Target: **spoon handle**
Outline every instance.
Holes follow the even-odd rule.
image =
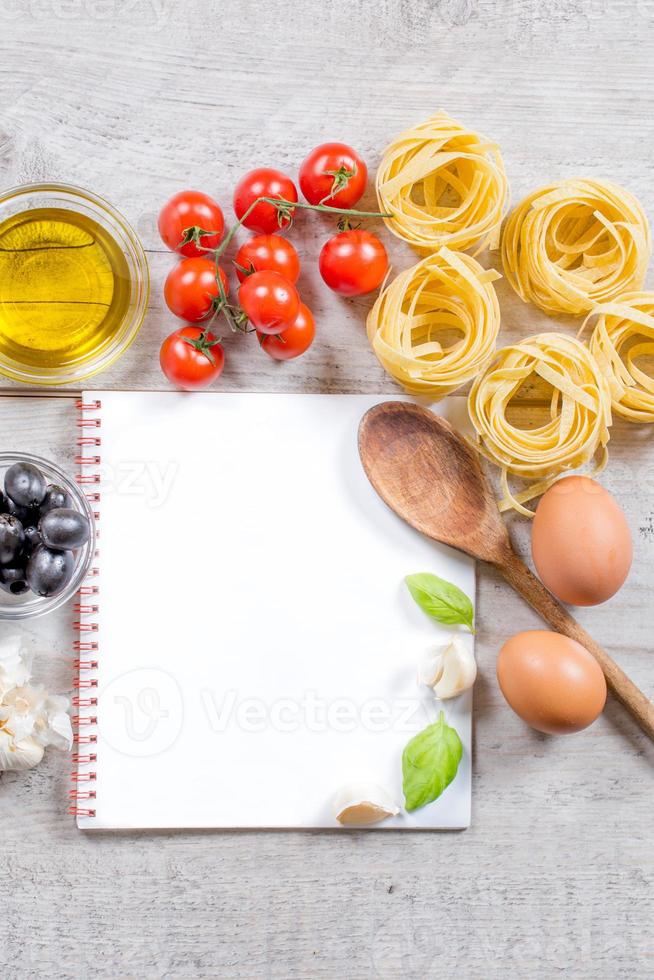
[[[628,677],[609,655],[595,641],[541,583],[518,556],[511,552],[497,565],[509,584],[558,632],[576,640],[594,656],[603,670],[609,689],[634,717],[642,729],[654,740],[654,705]]]

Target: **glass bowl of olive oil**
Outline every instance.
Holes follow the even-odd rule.
[[[0,193],[0,375],[31,385],[58,385],[76,383],[109,367],[131,345],[143,322],[149,295],[149,275],[146,257],[137,235],[123,217],[107,202],[86,190],[63,184],[28,184]]]

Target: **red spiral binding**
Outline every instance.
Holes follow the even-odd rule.
[[[99,608],[97,604],[88,604],[76,603],[74,609],[75,612],[79,614],[97,614]]]
[[[84,678],[77,676],[74,680],[74,686],[76,689],[83,690],[97,688],[98,684],[97,679],[93,678]]]
[[[89,642],[83,642],[78,640],[73,643],[73,648],[75,652],[97,652],[98,648],[98,644],[97,641]]]
[[[72,719],[76,750],[71,758],[75,768],[71,773],[72,788],[69,793],[69,814],[79,817],[96,817],[96,810],[92,802],[96,799],[96,789],[81,788],[80,784],[96,783],[97,777],[96,768],[97,752],[86,748],[97,745],[97,699],[92,692],[99,686],[97,677],[99,644],[97,637],[99,627],[97,622],[98,604],[99,588],[97,584],[84,583],[78,591],[78,600],[74,606],[76,639],[73,644],[74,688],[77,692],[71,701],[78,713]],[[92,450],[102,447],[100,434],[90,434],[89,430],[101,429],[100,412],[102,405],[100,400],[87,401],[79,400],[76,405],[80,415],[76,424],[80,431],[77,440],[78,453],[74,463],[81,468],[75,478],[79,486],[96,488],[100,483],[100,472],[89,472],[89,467],[100,467],[101,457]],[[85,490],[87,499],[94,504],[100,503],[100,492],[96,489]],[[89,570],[88,579],[96,578],[100,572],[95,567]],[[96,523],[100,517],[100,512],[94,511]]]

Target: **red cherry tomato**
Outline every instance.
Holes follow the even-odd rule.
[[[312,150],[300,166],[299,179],[301,191],[308,202],[315,205],[322,203],[334,207],[351,208],[359,201],[365,190],[367,179],[367,166],[357,152],[345,143],[332,142],[321,145]]]
[[[343,295],[350,296],[361,295],[372,291],[382,283],[388,268],[388,260],[386,251],[382,243],[375,235],[363,230],[349,230],[340,233],[329,239],[322,248],[319,259],[319,268],[323,279],[330,288]]]
[[[300,309],[294,322],[277,334],[268,334],[258,333],[259,340],[264,351],[272,358],[278,360],[290,360],[304,353],[310,347],[315,335],[315,323],[312,313],[305,304],[300,303]]]
[[[254,201],[261,197],[272,197],[294,202],[298,200],[297,190],[292,180],[280,171],[270,168],[258,168],[246,174],[237,185],[234,192],[233,205],[237,219],[241,220]],[[243,223],[246,228],[262,234],[269,234],[289,225],[294,209],[279,222],[277,208],[271,204],[263,202],[254,207]]]
[[[205,248],[216,248],[222,237],[224,229],[224,218],[221,208],[210,196],[198,191],[188,190],[173,195],[162,208],[158,220],[158,229],[164,244],[170,249],[188,257],[199,257],[207,254],[192,241],[182,245],[184,229],[195,227],[206,231],[216,231],[215,235],[199,237],[199,244]]]
[[[160,364],[165,375],[175,385],[186,390],[198,390],[206,387],[221,374],[224,364],[224,351],[213,334],[195,326],[186,326],[177,330],[164,340],[160,353]]]
[[[180,318],[193,322],[201,321],[211,314],[214,308],[213,300],[220,295],[216,278],[216,266],[214,260],[207,258],[184,258],[169,273],[164,286],[164,298],[171,312]],[[225,293],[229,291],[228,280],[221,267],[219,270]]]
[[[239,288],[239,303],[251,323],[258,331],[268,334],[278,333],[296,320],[300,306],[299,295],[294,285],[277,272],[265,270],[254,273],[246,278]]]
[[[254,271],[268,270],[277,272],[293,283],[297,281],[300,271],[300,263],[298,253],[291,243],[280,235],[272,234],[255,236],[241,246],[235,258],[236,271],[240,282],[244,281],[248,274]],[[240,271],[246,269],[247,273]]]

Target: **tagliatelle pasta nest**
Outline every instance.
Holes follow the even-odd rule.
[[[613,411],[632,422],[654,422],[654,377],[642,368],[643,359],[649,359],[650,372],[654,362],[654,292],[630,292],[620,296],[613,302],[600,307],[590,315],[582,328],[582,332],[588,327],[590,318],[596,315],[597,319],[589,341],[591,351],[608,381],[611,390]]]
[[[647,219],[639,202],[631,193],[616,185],[600,180],[571,179],[550,185],[529,195],[509,214],[502,237],[502,261],[507,278],[520,297],[551,313],[584,314],[627,290],[642,288],[651,252],[651,236]]]
[[[384,153],[376,178],[377,194],[380,210],[392,216],[384,221],[394,234],[422,251],[435,251],[442,246],[462,250],[477,245],[477,253],[487,246],[498,247],[502,219],[508,203],[508,181],[499,149],[496,144],[452,119],[442,111],[429,119],[398,136]]]
[[[427,257],[411,268],[399,274],[378,297],[367,318],[368,338],[376,355],[385,369],[411,393],[428,393],[438,398],[450,393],[474,377],[493,356],[500,325],[500,309],[492,282],[501,276],[494,270],[486,270],[472,257],[442,248],[438,253]]]
[[[485,372],[475,380],[469,395],[468,404],[470,417],[478,438],[476,447],[481,454],[501,467],[503,498],[500,502],[500,510],[514,509],[527,516],[534,516],[523,503],[543,494],[561,473],[595,461],[594,473],[601,472],[608,459],[607,447],[611,422],[611,396],[608,382],[598,364],[586,346],[577,339],[558,333],[542,333],[501,349]],[[510,403],[532,375],[538,376],[552,387],[548,423],[530,429],[519,428],[507,420],[507,410]],[[509,475],[530,482],[527,488],[515,493],[509,488]]]

